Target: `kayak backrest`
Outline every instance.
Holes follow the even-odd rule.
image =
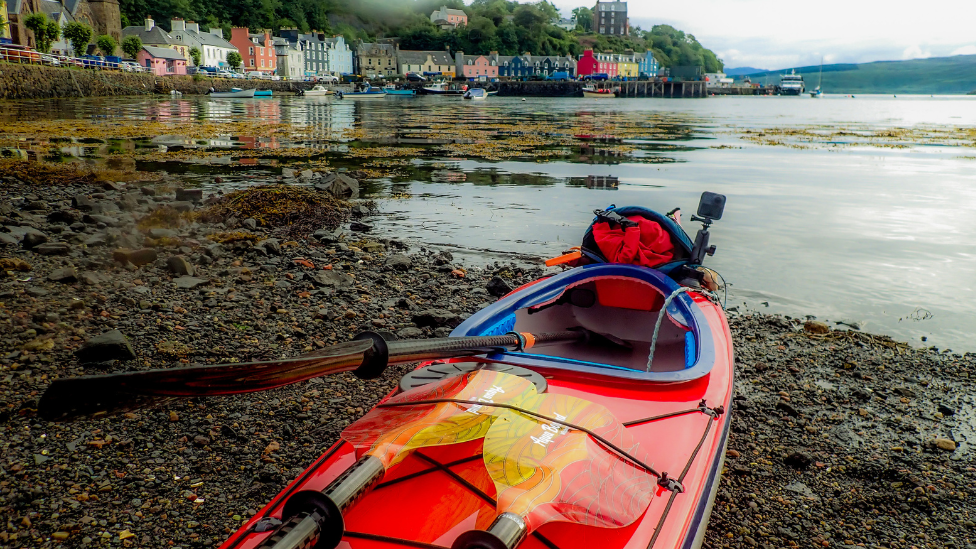
[[[473,315],[452,332],[452,336],[495,335],[513,331],[545,332],[563,330],[579,326],[625,340],[633,346],[630,351],[575,344],[545,346],[520,353],[498,353],[488,357],[527,367],[572,370],[639,381],[672,382],[696,379],[708,373],[716,360],[711,328],[702,311],[687,293],[677,293],[665,311],[661,309],[665,298],[681,287],[658,270],[630,265],[612,264],[594,264],[572,269],[515,292]],[[645,371],[654,323],[660,314],[666,315],[657,342],[652,372]],[[573,292],[592,292],[594,299],[577,299]]]
[[[612,205],[607,209],[625,217],[639,216],[655,222],[665,230],[670,237],[673,249],[673,260],[665,264],[657,266],[654,268],[666,274],[683,265],[688,264],[694,244],[688,234],[672,219],[653,210],[638,206],[628,206],[618,207]],[[593,263],[608,263],[607,259],[600,250],[594,238],[592,225],[599,221],[596,217],[584,234],[581,245],[581,253]]]

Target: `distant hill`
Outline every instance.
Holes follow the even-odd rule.
[[[883,61],[860,64],[842,64],[824,65],[822,88],[825,93],[862,94],[965,94],[976,90],[976,55],[961,55],[957,56],[899,61]],[[777,82],[780,75],[793,70],[804,77],[807,89],[811,90],[817,86],[820,65],[782,69],[774,71],[758,71],[746,74],[754,83],[763,83],[768,78],[770,84]]]
[[[734,76],[745,75],[764,72],[764,69],[762,69],[751,67],[738,67],[736,68],[728,68],[724,69],[724,73],[728,76]]]

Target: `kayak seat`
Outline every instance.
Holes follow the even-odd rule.
[[[665,274],[669,274],[689,262],[694,244],[689,236],[680,225],[670,218],[653,210],[638,206],[629,206],[617,207],[612,205],[607,209],[622,216],[627,217],[639,216],[657,223],[670,237],[672,247],[671,251],[672,259],[666,263],[653,267]],[[593,223],[584,234],[581,245],[581,252],[589,261],[597,263],[609,263],[608,259],[600,250],[593,233]]]
[[[452,336],[501,334],[511,331],[539,333],[559,331],[579,327],[623,340],[628,346],[575,342],[542,346],[518,352],[496,353],[488,357],[528,367],[570,369],[645,381],[683,381],[700,377],[709,371],[714,360],[710,329],[702,313],[687,294],[678,294],[666,309],[662,309],[666,297],[680,287],[660,271],[643,267],[615,264],[594,264],[572,269],[511,294],[468,319],[453,332]],[[661,314],[665,315],[657,341],[651,371],[646,371],[654,325]]]

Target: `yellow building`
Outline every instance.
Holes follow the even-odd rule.
[[[5,0],[0,0],[0,39],[10,39],[11,37],[9,26],[9,21],[7,15],[7,6]]]
[[[633,54],[619,54],[614,56],[616,62],[618,67],[617,74],[618,77],[631,77],[635,78],[639,76],[639,64],[636,58]]]
[[[443,51],[413,51],[399,50],[397,57],[400,69],[398,73],[403,74],[410,72],[421,74],[426,73],[431,75],[438,74],[450,78],[454,78],[456,69],[454,57],[449,52]]]

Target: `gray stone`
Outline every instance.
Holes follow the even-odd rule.
[[[175,201],[169,204],[179,212],[186,212],[194,210],[194,204],[189,201]]]
[[[224,255],[225,251],[223,246],[219,243],[215,243],[210,245],[205,248],[205,253],[212,258],[218,258]]]
[[[100,200],[92,203],[90,214],[100,214],[115,213],[121,210],[115,202],[107,200]]]
[[[185,257],[177,255],[169,257],[166,261],[167,266],[172,273],[181,276],[195,276],[195,268]]]
[[[32,249],[49,241],[49,237],[43,232],[35,230],[30,230],[23,236],[22,244],[25,249]]]
[[[156,228],[148,230],[147,234],[148,237],[153,239],[168,238],[177,238],[179,235],[178,231],[171,229]]]
[[[496,276],[490,280],[486,286],[487,292],[493,296],[497,297],[501,297],[511,292],[513,289],[507,282],[500,277]]]
[[[158,259],[158,255],[155,249],[149,248],[145,248],[136,250],[125,248],[118,248],[113,253],[113,258],[115,261],[123,264],[130,263],[136,266],[140,266],[154,262]]]
[[[316,189],[328,192],[337,197],[354,199],[359,198],[360,190],[359,181],[344,174],[340,174],[336,176],[329,175],[323,181],[315,185]]]
[[[322,229],[313,233],[313,237],[319,240],[321,243],[328,244],[339,242],[341,238],[342,232],[341,230],[332,230]]]
[[[301,171],[299,175],[299,179],[304,180],[310,180],[314,177],[314,173],[311,169],[307,169],[302,171]]]
[[[83,216],[81,212],[77,210],[67,209],[62,209],[60,210],[56,210],[47,215],[47,220],[51,223],[64,223],[70,225],[74,223],[82,221]]]
[[[209,283],[209,280],[190,276],[185,276],[174,279],[177,289],[193,289]]]
[[[450,311],[443,309],[428,309],[415,313],[412,317],[413,322],[420,327],[442,327],[446,326],[455,327],[461,323],[460,317],[456,314]]]
[[[201,203],[203,198],[203,189],[185,189],[181,188],[176,190],[176,201],[187,201],[195,203]]]
[[[292,179],[296,178],[296,170],[295,170],[291,168],[283,168],[282,171],[282,176],[285,178]]]
[[[18,246],[20,241],[9,233],[0,233],[0,246]]]
[[[281,252],[280,247],[280,242],[276,239],[270,238],[272,239],[266,239],[257,243],[255,247],[263,249],[268,255],[280,255]]]
[[[99,246],[107,244],[107,235],[104,233],[98,233],[93,235],[85,237],[81,240],[81,243],[89,247]]]
[[[399,339],[419,339],[424,337],[424,332],[420,328],[412,327],[407,327],[397,332],[396,334]]]
[[[132,360],[138,358],[128,340],[119,330],[111,330],[88,340],[74,353],[81,363],[93,363],[106,362],[114,360]]]
[[[434,330],[434,337],[439,338],[444,338],[449,337],[453,329],[448,327],[441,327]]]
[[[354,281],[351,277],[338,272],[334,270],[319,270],[313,275],[306,275],[314,285],[321,287],[330,287],[342,289],[353,287]]]
[[[83,272],[77,277],[83,284],[90,285],[98,285],[103,281],[101,276],[97,273],[91,272]]]
[[[68,244],[60,242],[49,243],[49,242],[36,247],[32,250],[42,255],[65,255],[71,250]]]
[[[59,269],[53,271],[48,275],[48,279],[55,282],[68,283],[73,283],[78,281],[77,273],[74,267],[67,267]]]
[[[350,225],[350,230],[357,232],[368,232],[372,230],[373,226],[363,223],[354,221]]]
[[[248,218],[243,221],[243,226],[251,230],[256,230],[257,228],[257,222],[256,220],[252,218]]]
[[[393,254],[385,261],[385,266],[400,271],[407,271],[412,265],[412,261],[409,256],[402,254]]]
[[[121,225],[120,220],[114,217],[98,214],[89,214],[84,216],[83,221],[89,224],[97,224],[101,223],[109,227],[117,227]]]

